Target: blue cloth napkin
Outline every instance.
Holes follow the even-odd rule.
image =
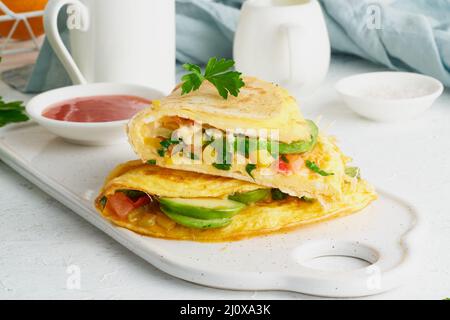
[[[320,0],[323,8],[329,31],[333,52],[352,54],[396,70],[406,70],[427,74],[439,79],[450,87],[450,0],[396,0],[392,1],[356,0]],[[176,0],[177,36],[177,59],[179,63],[190,62],[204,65],[210,56],[232,57],[232,43],[239,16],[239,9],[244,0]],[[70,81],[65,71],[51,49],[46,40],[24,92],[39,92],[58,87],[69,85]],[[376,5],[380,14],[380,29],[367,28],[368,7]],[[60,28],[63,39],[67,40],[68,33],[65,27],[65,18],[63,13],[60,18]]]
[[[442,81],[446,86],[450,86],[450,0],[407,0],[381,1],[377,2],[370,0],[320,0],[325,13],[333,51],[338,52],[352,54],[383,65],[395,70],[403,70],[422,73],[432,76]],[[367,28],[368,9],[371,16],[373,12],[370,6],[379,7],[380,29]]]

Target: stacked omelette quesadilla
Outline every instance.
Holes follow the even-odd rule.
[[[244,77],[245,86],[241,88],[239,95],[223,99],[209,82],[202,83],[198,90],[185,94],[180,85],[168,96],[135,116],[128,125],[129,140],[140,160],[120,165],[108,177],[96,202],[96,207],[104,217],[116,224],[141,234],[160,238],[201,241],[227,241],[282,231],[303,225],[348,214],[362,209],[377,198],[373,188],[360,177],[358,168],[349,166],[351,159],[342,154],[332,138],[322,134],[314,122],[303,117],[294,98],[284,89],[274,84],[250,77]]]

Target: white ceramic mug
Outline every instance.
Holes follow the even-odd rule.
[[[236,68],[243,73],[256,76],[283,85],[301,95],[306,95],[311,93],[319,86],[326,76],[329,68],[331,50],[327,29],[321,8],[317,0],[247,0],[243,6],[240,19],[235,37],[234,52],[234,58],[236,62]]]
[[[119,0],[50,0],[45,11],[44,22],[47,37],[56,54],[64,66],[74,84],[81,84],[97,82],[114,82],[139,84],[154,88],[166,93],[170,92],[175,84],[175,0],[135,0],[131,1]],[[67,6],[68,17],[67,24],[70,31],[70,41],[71,55],[64,45],[59,33],[57,25],[58,13]]]

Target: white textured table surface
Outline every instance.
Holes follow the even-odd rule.
[[[242,292],[218,290],[200,286],[176,279],[159,271],[118,244],[44,193],[0,162],[0,248],[0,298],[7,299],[47,298],[52,299],[114,299],[123,298],[146,299],[298,299],[315,298],[295,293],[283,292]],[[355,158],[355,163],[362,168],[364,176],[373,183],[410,201],[425,213],[429,232],[424,242],[425,250],[423,270],[412,282],[397,290],[371,298],[396,299],[441,299],[450,296],[450,207],[447,202],[450,195],[450,94],[448,90],[433,108],[419,119],[397,124],[381,124],[368,121],[355,115],[342,104],[333,89],[333,84],[342,77],[355,73],[380,70],[380,68],[350,57],[340,57],[334,59],[326,84],[312,97],[300,103],[305,116],[313,119],[322,114],[321,127],[333,123],[327,131],[338,136],[340,145],[345,152]],[[81,273],[81,289],[67,289],[68,269],[71,265],[79,266]],[[27,98],[0,83],[0,94],[8,99]]]

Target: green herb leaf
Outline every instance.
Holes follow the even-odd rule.
[[[224,99],[228,99],[228,94],[237,97],[240,92],[240,88],[245,85],[241,77],[241,73],[234,71],[230,71],[228,72],[212,76],[206,80],[210,81],[216,87],[219,93]]]
[[[289,163],[289,161],[286,155],[284,154],[283,153],[280,157],[283,162],[288,163]]]
[[[219,60],[215,57],[211,57],[213,58],[210,58],[207,65],[205,69],[205,77],[211,77],[218,74],[226,72],[226,71],[234,66],[235,62],[233,60],[221,59]]]
[[[201,68],[196,65],[187,63],[187,64],[182,65],[184,69],[191,72],[192,73],[187,74],[182,77],[183,84],[182,85],[182,94],[190,93],[192,91],[198,90],[204,80],[204,78],[202,74],[201,73]]]
[[[196,154],[194,152],[190,152],[189,156],[191,160],[200,160],[200,157]]]
[[[317,165],[317,164],[309,160],[308,159],[305,163],[308,168],[313,171],[317,173],[322,176],[327,176],[334,175],[334,173],[329,173],[325,171],[320,169]]]
[[[229,168],[231,168],[233,153],[231,152],[232,148],[232,147],[229,143],[228,145],[226,138],[221,138],[223,139],[214,139],[213,143],[208,144],[213,148],[214,148],[217,154],[216,158],[218,163],[220,167],[226,168],[229,167],[228,169],[221,169],[224,170],[229,170]]]
[[[233,67],[235,63],[233,60],[223,59],[218,59],[214,57],[207,62],[204,75],[202,75],[200,66],[188,63],[183,65],[184,69],[190,72],[182,77],[183,84],[182,85],[182,95],[186,94],[199,89],[202,83],[206,80],[213,84],[217,89],[220,95],[225,99],[227,99],[229,94],[234,96],[238,96],[241,87],[245,85],[240,72],[234,71],[227,71]]]
[[[234,142],[234,152],[238,152],[248,158],[250,154],[258,150],[267,150],[270,152],[268,149],[269,145],[268,145],[267,141],[260,140],[256,138],[252,138],[239,136]]]
[[[158,154],[160,157],[164,157],[165,154],[168,149],[171,145],[176,145],[180,143],[180,141],[178,140],[165,139],[161,141],[160,144],[162,147],[161,149],[157,150]]]
[[[357,167],[348,167],[344,169],[346,174],[347,175],[353,178],[360,178],[360,169]]]
[[[282,192],[281,190],[277,189],[272,189],[271,191],[272,195],[272,199],[277,201],[286,199],[288,196],[288,194]]]
[[[120,192],[124,194],[129,198],[133,200],[136,200],[146,195],[147,194],[141,191],[135,190],[122,189],[124,190],[117,190],[117,192]]]
[[[212,165],[216,168],[220,170],[227,171],[229,171],[231,168],[231,164],[225,164],[213,163]]]
[[[102,208],[104,209],[107,203],[107,198],[108,197],[104,196],[99,200],[101,201],[99,201]]]
[[[250,176],[254,179],[253,174],[252,176],[252,171],[256,169],[257,165],[256,167],[256,164],[247,164],[245,169],[246,171],[249,175]]]
[[[7,103],[2,100],[4,99],[0,97],[0,128],[8,124],[28,121],[29,119],[25,112],[25,107],[23,106],[23,102],[17,101]]]
[[[146,163],[150,165],[156,165],[156,160],[154,159],[150,159],[152,160],[148,160]]]
[[[160,144],[163,148],[167,149],[171,146],[169,145],[175,145],[180,143],[180,141],[178,140],[164,139],[166,140],[161,141]]]

